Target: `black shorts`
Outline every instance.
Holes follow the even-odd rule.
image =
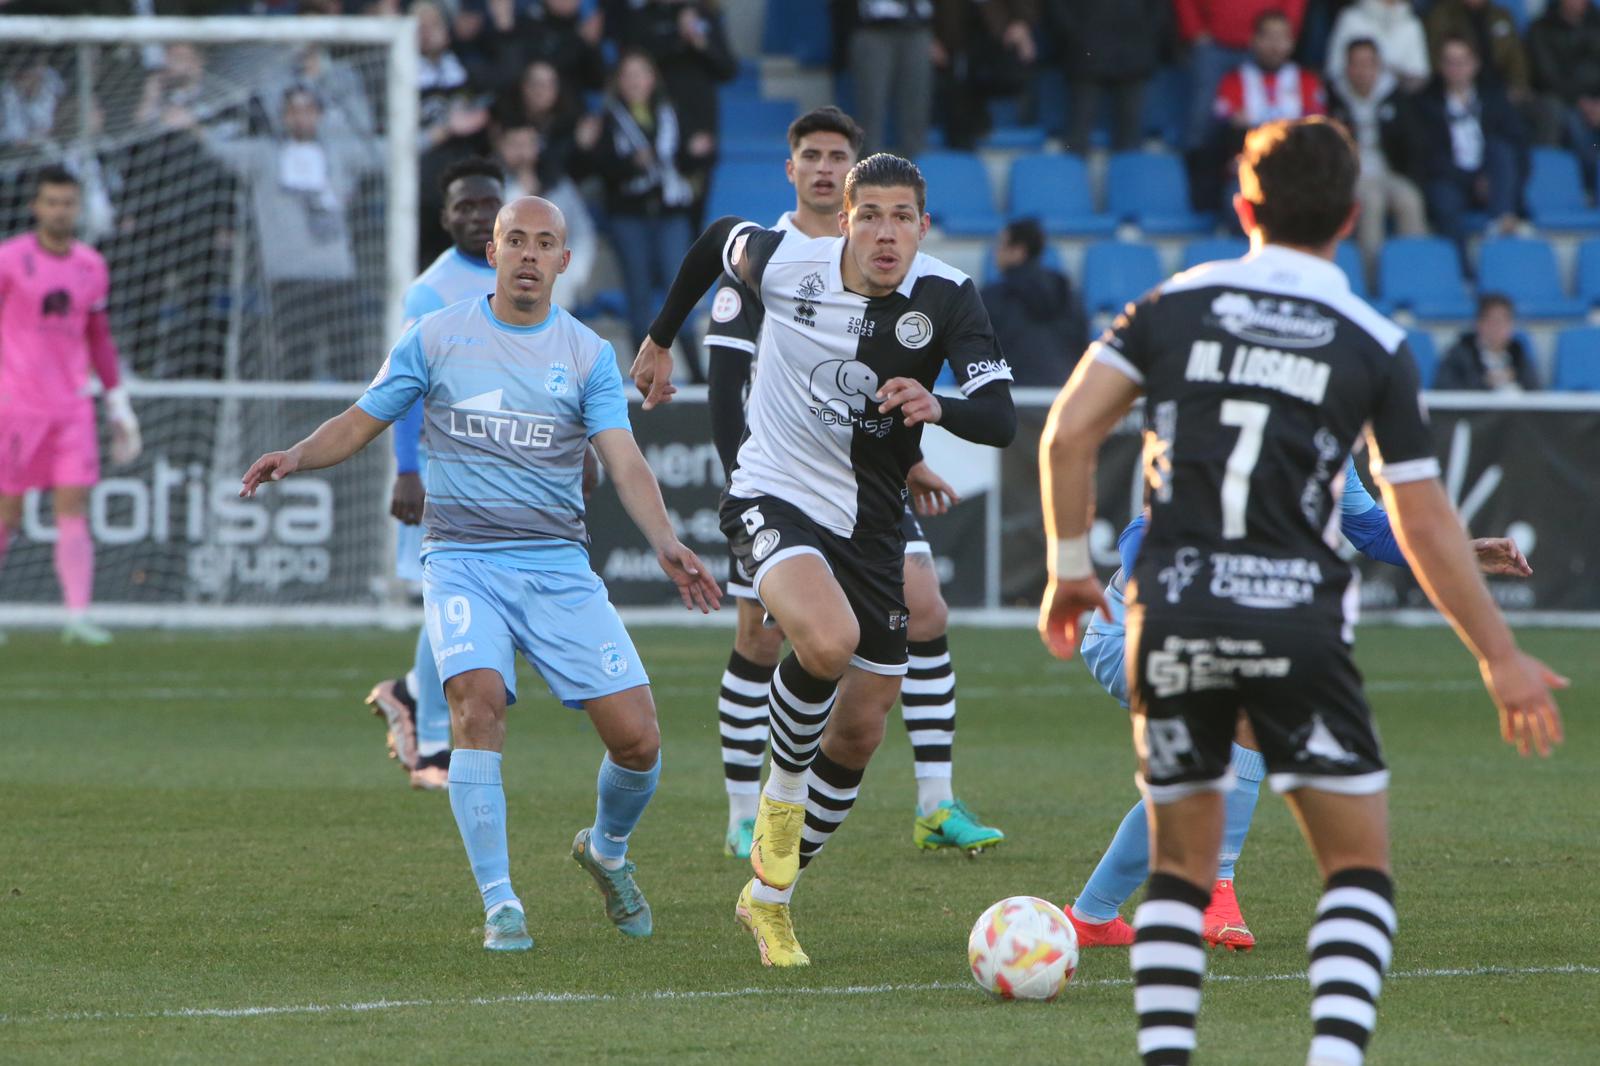
[[[1245,712],[1258,740],[1272,787],[1281,793],[1305,786],[1350,795],[1372,794],[1388,787],[1388,772],[1351,650],[1335,630],[1270,625],[1254,619],[1236,623],[1180,618],[1164,613],[1153,618],[1135,606],[1127,616],[1127,653],[1136,665],[1130,710],[1146,717],[1144,736],[1137,739],[1145,762],[1145,787],[1156,802],[1170,802],[1201,791],[1231,789],[1230,750],[1239,711]]]
[[[908,503],[904,512],[901,528],[906,542],[904,555],[921,554],[932,555],[931,546],[917,516]],[[740,599],[756,599],[751,579],[753,571],[746,573],[730,543],[729,556],[730,562],[726,586],[727,595]]]
[[[906,542],[905,554],[932,554],[931,546],[918,517],[908,503],[902,519],[902,533]]]
[[[907,611],[903,592],[905,541],[898,529],[845,538],[817,524],[794,505],[772,496],[744,499],[725,494],[720,510],[721,528],[729,541],[734,560],[734,568],[759,598],[761,578],[773,564],[798,554],[813,554],[822,558],[839,584],[857,619],[860,635],[852,665],[874,673],[891,676],[904,675],[907,669]]]

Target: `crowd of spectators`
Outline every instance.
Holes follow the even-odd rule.
[[[1147,99],[1154,79],[1181,70],[1188,86],[1169,150],[1185,154],[1194,206],[1227,220],[1233,163],[1246,128],[1268,119],[1330,112],[1348,125],[1362,150],[1360,248],[1371,271],[1386,236],[1440,233],[1466,249],[1471,237],[1523,229],[1522,191],[1533,146],[1562,146],[1574,152],[1592,189],[1600,166],[1600,10],[1587,0],[1523,0],[1537,13],[1524,30],[1497,0],[829,0],[839,93],[866,130],[867,149],[921,154],[937,127],[947,148],[974,148],[990,131],[993,101],[1007,100],[1024,122],[1039,112],[1041,74],[1066,82],[1068,99],[1051,134],[1062,151],[1132,150],[1147,144]],[[739,73],[720,2],[710,0],[86,0],[104,13],[413,14],[418,19],[420,267],[444,249],[437,176],[464,156],[493,156],[506,168],[513,192],[545,195],[564,207],[579,252],[557,295],[577,307],[593,296],[595,237],[608,238],[622,274],[626,318],[636,341],[702,219],[720,144],[718,89]],[[0,152],[66,159],[86,180],[89,237],[165,250],[159,328],[214,313],[219,297],[205,281],[232,238],[206,221],[186,225],[158,212],[161,235],[138,207],[177,166],[215,175],[213,197],[250,202],[266,259],[264,301],[293,309],[303,284],[338,291],[354,322],[378,301],[349,264],[361,257],[350,214],[371,208],[381,186],[382,87],[331,48],[305,48],[252,72],[253,97],[240,101],[205,50],[181,43],[139,50],[141,85],[116,103],[151,134],[113,158],[81,156],[82,138],[64,134],[104,115],[79,116],[67,58],[40,51],[7,67],[0,83]],[[1038,228],[1011,226],[996,247],[1001,279],[987,288],[1007,328],[1079,338],[1084,328],[1073,297],[1056,300],[1066,279],[1042,260]],[[274,327],[278,348],[301,353],[304,374],[343,374],[328,344],[288,313]],[[215,332],[202,329],[180,343],[203,348]],[[30,13],[35,0],[8,0],[7,12]]]

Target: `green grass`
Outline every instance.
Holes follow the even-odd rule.
[[[998,1005],[966,983],[964,945],[969,923],[995,898],[1025,892],[1062,900],[1075,892],[1134,795],[1126,721],[1078,665],[1050,662],[1029,632],[959,631],[953,639],[961,686],[957,791],[1013,840],[975,861],[912,849],[910,757],[903,730],[893,726],[853,816],[796,896],[796,924],[815,965],[799,973],[765,972],[731,915],[745,868],[720,854],[724,816],[713,699],[728,640],[726,631],[642,630],[635,636],[656,684],[666,746],[662,785],[632,848],[657,919],[654,940],[629,943],[607,925],[594,887],[565,855],[574,831],[590,820],[600,746],[583,717],[558,707],[531,676],[512,718],[506,764],[513,871],[538,947],[526,957],[488,957],[477,947],[481,912],[445,797],[411,792],[382,754],[381,729],[359,703],[370,684],[410,661],[410,634],[311,631],[229,635],[124,634],[107,650],[62,649],[50,635],[14,633],[0,652],[0,1063],[632,1061],[786,1063],[1126,1063],[1134,1060],[1125,952],[1091,951],[1069,991],[1054,1005]],[[1528,632],[1526,643],[1575,679],[1564,702],[1571,740],[1552,762],[1521,761],[1502,743],[1470,662],[1447,634],[1368,628],[1359,649],[1391,757],[1401,936],[1370,1063],[1384,1065],[1600,1062],[1600,908],[1596,908],[1600,664],[1592,632]],[[1304,981],[1259,978],[1299,973],[1317,878],[1281,802],[1265,797],[1239,870],[1240,897],[1261,945],[1250,957],[1216,956],[1202,1011],[1200,1063],[1276,1066],[1301,1061],[1308,1030]],[[184,1009],[337,1005],[408,1000],[415,1005],[226,1017],[182,1016]],[[1588,972],[1421,976],[1418,970],[1496,967],[1525,971],[1573,964]],[[799,994],[864,985],[923,986],[865,994]],[[666,998],[665,992],[732,992],[724,997]]]

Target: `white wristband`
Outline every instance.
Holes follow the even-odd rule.
[[[1074,537],[1058,540],[1051,563],[1053,576],[1058,580],[1075,580],[1094,576],[1094,570],[1090,553],[1087,534]]]
[[[104,397],[107,414],[112,421],[125,423],[135,421],[131,405],[125,388],[120,385],[105,392]]]

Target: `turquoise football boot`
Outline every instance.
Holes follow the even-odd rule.
[[[533,941],[528,931],[524,912],[516,907],[507,905],[500,908],[485,924],[484,950],[494,952],[518,952],[532,950]]]
[[[573,842],[571,854],[575,862],[589,873],[604,897],[608,917],[624,935],[637,938],[649,937],[653,930],[651,909],[633,878],[636,867],[630,860],[615,870],[609,869],[594,856],[590,847],[591,828],[585,828],[578,833]]]
[[[1005,834],[997,828],[981,825],[971,811],[958,799],[942,803],[927,815],[917,817],[914,824],[914,842],[919,849],[930,850],[949,848],[959,849],[972,856],[997,845],[1005,839]]]
[[[725,837],[724,854],[729,857],[748,859],[752,848],[755,819],[743,819],[735,826],[729,828]]]

